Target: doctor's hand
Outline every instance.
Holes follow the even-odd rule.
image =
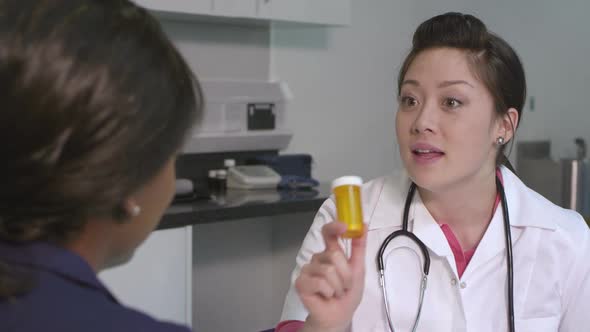
[[[339,237],[346,232],[346,224],[339,222],[332,222],[325,225],[322,229],[322,233],[325,243],[325,250],[312,256],[310,263],[303,266],[300,274],[295,283],[295,287],[302,302],[309,312],[303,331],[344,331],[350,323],[353,315],[361,300],[365,281],[366,230],[361,238],[351,239],[351,257],[348,258],[338,242]]]

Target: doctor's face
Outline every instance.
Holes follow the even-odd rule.
[[[495,144],[499,130],[499,122],[494,110],[494,104],[492,96],[483,83],[475,76],[464,51],[450,48],[437,48],[424,51],[417,55],[409,67],[400,89],[399,106],[396,118],[396,129],[401,158],[411,178],[419,186],[433,192],[443,191],[494,171],[497,150]]]

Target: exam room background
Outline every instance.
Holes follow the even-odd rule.
[[[411,35],[418,24],[433,15],[450,10],[473,13],[514,46],[521,56],[526,69],[529,96],[535,99],[534,111],[527,100],[524,123],[518,134],[519,140],[551,139],[554,158],[574,155],[573,137],[581,136],[590,141],[590,108],[586,99],[590,91],[590,26],[587,22],[590,4],[587,0],[567,0],[558,2],[546,0],[404,0],[352,0],[352,26],[343,28],[273,25],[269,27],[217,24],[165,22],[165,28],[201,79],[278,80],[286,81],[295,95],[288,107],[287,125],[295,133],[287,152],[308,153],[314,157],[314,176],[323,182],[344,174],[357,174],[367,179],[385,174],[402,166],[397,154],[394,128],[396,77],[399,66],[410,47]],[[195,326],[202,331],[218,331],[221,323],[226,331],[252,331],[273,325],[279,317],[295,254],[314,214],[298,214],[290,216],[195,226],[194,309]],[[223,238],[224,246],[218,244]]]

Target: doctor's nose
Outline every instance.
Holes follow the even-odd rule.
[[[417,113],[415,118],[412,124],[411,131],[412,133],[417,134],[429,132],[433,134],[435,131],[437,119],[436,121],[436,109],[433,107],[428,105],[424,105]]]

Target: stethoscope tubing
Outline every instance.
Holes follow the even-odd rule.
[[[419,247],[424,259],[424,263],[422,268],[422,277],[417,315],[413,326],[412,331],[416,331],[420,316],[425,292],[427,287],[430,265],[430,257],[426,245],[414,234],[408,230],[409,211],[417,186],[412,182],[408,191],[404,207],[402,223],[402,229],[395,231],[388,235],[379,248],[376,261],[379,274],[380,284],[383,293],[383,297],[388,324],[391,332],[395,332],[391,319],[385,282],[385,269],[383,259],[385,250],[390,242],[397,237],[407,237]],[[502,206],[503,219],[504,223],[507,268],[508,326],[510,332],[515,332],[514,302],[513,297],[513,256],[509,214],[508,209],[507,202],[503,185],[498,177],[496,177],[496,185]]]

